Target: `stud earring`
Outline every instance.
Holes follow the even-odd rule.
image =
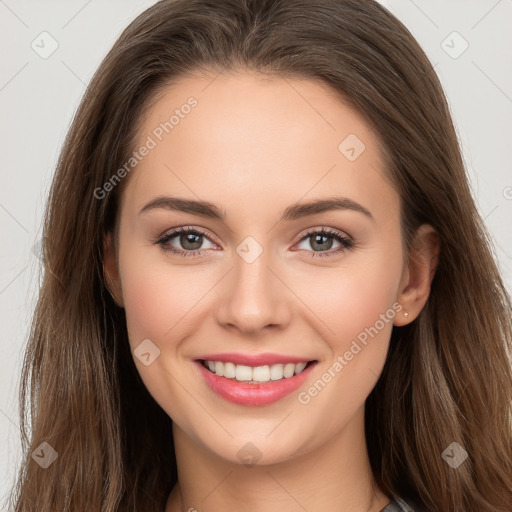
[[[406,311],[404,311],[404,316],[407,318],[409,315],[410,314]]]

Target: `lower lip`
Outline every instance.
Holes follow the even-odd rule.
[[[264,406],[278,401],[291,393],[301,386],[308,377],[316,364],[316,361],[310,364],[299,374],[289,378],[284,378],[279,380],[266,382],[259,384],[250,384],[227,378],[218,376],[206,368],[201,361],[196,361],[200,371],[209,387],[220,396],[227,400],[240,405],[249,406]]]

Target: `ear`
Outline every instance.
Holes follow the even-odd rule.
[[[416,231],[408,258],[407,264],[402,275],[397,301],[402,305],[404,313],[395,317],[394,325],[400,326],[405,325],[412,321],[418,316],[428,299],[430,292],[431,284],[435,274],[440,252],[440,239],[438,234],[433,227],[427,224],[423,224]],[[406,317],[404,312],[408,312]]]
[[[109,233],[103,237],[103,268],[104,282],[113,299],[119,307],[124,307],[124,303],[122,297],[122,291],[117,262],[116,253],[113,241],[112,233]]]

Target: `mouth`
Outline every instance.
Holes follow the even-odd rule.
[[[199,362],[212,373],[218,376],[250,384],[259,384],[291,378],[302,373],[307,367],[316,362],[316,360],[305,362],[255,366],[251,366],[226,362],[200,359]]]
[[[278,363],[254,366],[246,364],[236,364],[231,361],[220,361],[213,359],[195,359],[195,365],[204,379],[210,390],[222,398],[235,404],[247,406],[262,406],[271,404],[280,400],[292,393],[305,383],[317,364],[317,360]]]

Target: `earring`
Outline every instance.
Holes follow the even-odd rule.
[[[404,315],[406,318],[410,315],[409,314],[408,312],[404,310]]]

